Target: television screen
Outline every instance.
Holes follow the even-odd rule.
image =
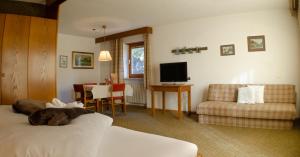
[[[178,62],[174,63],[166,63],[160,64],[160,82],[187,82],[188,78],[187,73],[187,62]]]

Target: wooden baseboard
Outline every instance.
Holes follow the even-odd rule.
[[[165,111],[174,112],[178,112],[178,110],[165,109]],[[156,108],[157,109],[155,110],[162,111],[164,110],[160,108]],[[192,111],[191,114],[196,114],[196,112],[194,111]],[[188,113],[188,111],[181,111],[184,113]],[[148,108],[148,107],[146,108],[150,110],[152,108]]]

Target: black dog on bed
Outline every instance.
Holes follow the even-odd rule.
[[[71,121],[72,120],[81,115],[84,114],[94,113],[95,112],[91,110],[87,110],[80,108],[49,108],[41,110],[35,112],[28,117],[28,119],[31,125],[45,125],[56,126],[69,124]]]
[[[94,111],[89,110],[85,110],[81,108],[49,108],[45,109],[45,102],[35,100],[23,99],[24,100],[19,100],[11,106],[16,113],[19,113],[24,114],[29,116],[28,119],[30,124],[33,125],[50,125],[52,126],[65,125],[70,123],[70,121],[83,114],[94,113]]]

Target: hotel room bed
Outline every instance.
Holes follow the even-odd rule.
[[[1,156],[10,157],[121,157],[141,157],[196,157],[197,153],[197,146],[191,143],[175,139],[131,130],[115,126],[111,126],[113,121],[110,117],[98,113],[83,115],[73,120],[70,125],[60,126],[33,126],[29,125],[27,116],[22,114],[17,114],[12,111],[11,106],[0,106],[0,152]]]

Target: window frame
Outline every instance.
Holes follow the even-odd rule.
[[[132,49],[142,47],[144,47],[144,43],[142,40],[141,42],[129,43],[128,46],[129,46],[128,51],[128,77],[131,78],[144,78],[144,74],[132,74],[131,63]],[[144,54],[145,56],[145,52],[144,50]]]

